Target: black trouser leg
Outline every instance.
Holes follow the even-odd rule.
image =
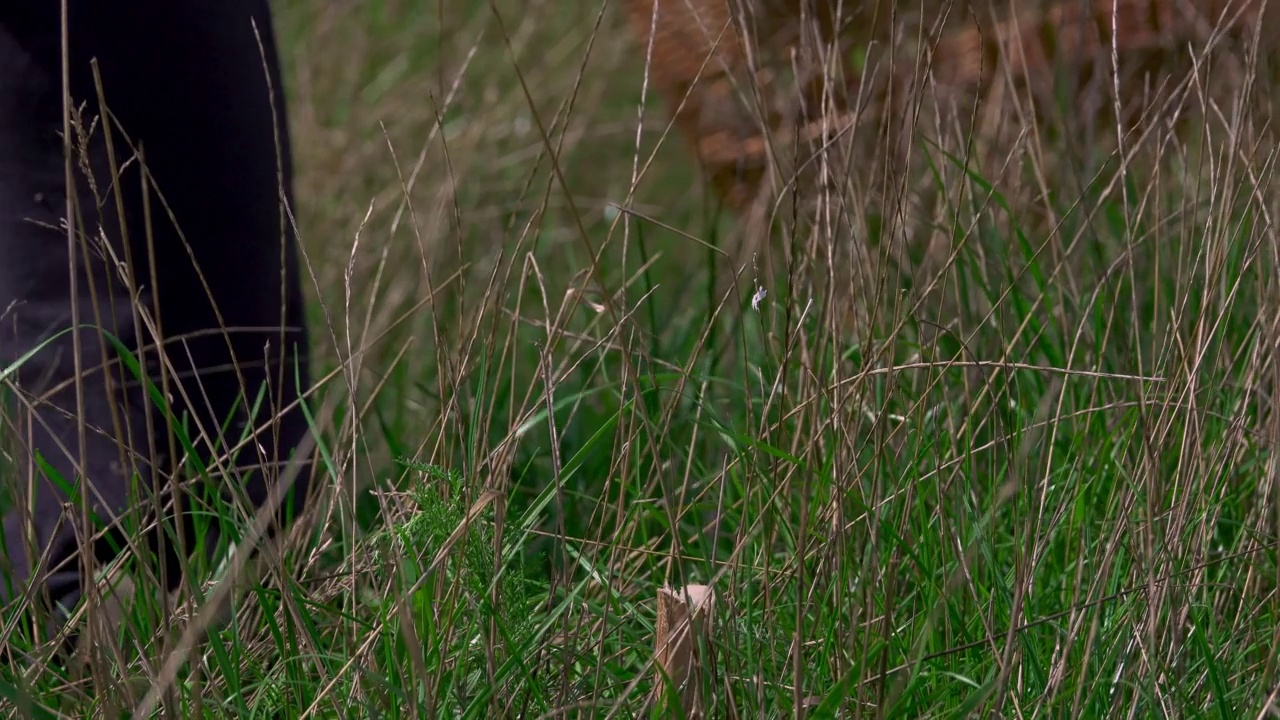
[[[84,587],[78,561],[82,499],[105,522],[132,511],[151,489],[169,487],[178,460],[186,470],[205,462],[220,491],[247,496],[253,509],[261,504],[308,429],[296,401],[310,379],[298,261],[284,204],[291,201],[291,162],[280,77],[266,0],[126,0],[69,2],[71,96],[89,133],[77,160],[75,194],[79,275],[72,281],[66,234],[58,0],[0,4],[0,362],[16,363],[23,448],[51,468],[0,470],[18,480],[14,507],[5,517],[3,533],[15,589],[0,586],[0,601],[9,601],[29,583],[49,590],[53,600],[71,606]],[[195,458],[174,441],[164,414],[98,331],[80,331],[80,375],[70,333],[75,308],[80,326],[102,327],[143,360],[152,383],[167,392],[171,411],[195,446]],[[307,489],[309,466],[303,464],[284,513],[297,513]],[[266,428],[228,461],[224,453],[251,429]],[[97,62],[109,119],[102,117],[91,61]],[[26,555],[27,539],[47,561],[42,567]],[[109,129],[118,172],[113,178],[105,131]],[[177,566],[171,547],[164,559],[170,570]],[[186,540],[196,540],[188,520]],[[169,590],[179,581],[169,572]]]

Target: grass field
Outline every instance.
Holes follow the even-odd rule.
[[[1252,109],[1270,101],[1253,74],[1206,63],[1195,68],[1182,113],[1141,136],[1018,120],[972,159],[922,121],[900,190],[868,155],[838,170],[820,222],[780,212],[758,254],[738,253],[749,228],[719,207],[645,80],[644,55],[615,3],[495,0],[491,3],[278,0],[298,171],[298,226],[306,253],[316,350],[327,378],[315,404],[324,492],[264,577],[237,601],[235,619],[192,643],[163,633],[172,620],[138,610],[91,673],[97,688],[51,666],[3,670],[0,686],[24,717],[80,717],[168,711],[167,717],[666,717],[653,658],[660,588],[709,584],[716,599],[693,673],[708,717],[1273,717],[1280,713],[1277,468],[1280,305],[1271,130]],[[1235,105],[1206,95],[1228,71],[1251,93]]]

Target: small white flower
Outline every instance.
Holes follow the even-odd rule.
[[[752,310],[759,311],[761,302],[765,299],[767,292],[763,286],[760,286],[752,297],[751,302]]]

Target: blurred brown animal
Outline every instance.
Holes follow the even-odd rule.
[[[1112,82],[1111,57],[1114,48],[1122,91],[1121,121],[1130,124],[1142,113],[1143,79],[1172,56],[1186,58],[1190,48],[1203,49],[1211,40],[1250,41],[1260,25],[1261,48],[1276,34],[1275,8],[1265,0],[1061,0],[1038,8],[1031,0],[1007,4],[999,14],[966,1],[927,0],[916,18],[877,0],[627,0],[628,14],[644,51],[649,53],[649,80],[674,112],[674,123],[694,151],[713,187],[735,211],[743,211],[760,195],[762,181],[780,149],[807,146],[810,158],[823,142],[851,129],[860,111],[877,107],[891,116],[907,111],[913,89],[928,88],[938,97],[963,98],[1011,85],[1046,100],[1058,91],[1077,92],[1085,83]],[[911,55],[881,56],[869,51],[862,73],[855,65],[853,48],[912,49]],[[871,68],[886,70],[872,77]]]

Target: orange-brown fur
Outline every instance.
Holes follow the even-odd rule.
[[[896,18],[885,6],[889,0],[838,3],[834,0],[627,0],[628,15],[646,52],[652,39],[649,79],[674,111],[674,122],[694,151],[714,187],[733,208],[742,210],[756,197],[772,148],[822,139],[847,126],[862,80],[849,63],[850,46],[886,45]],[[1099,77],[1098,66],[1109,83],[1113,42],[1123,81],[1154,70],[1170,56],[1185,55],[1188,47],[1203,48],[1218,27],[1240,39],[1262,22],[1263,43],[1273,35],[1275,9],[1268,6],[1263,17],[1263,0],[1060,0],[1041,9],[1021,0],[997,16],[977,4],[942,6],[933,0],[919,29],[929,74],[926,78],[914,58],[897,58],[892,72],[872,82],[868,96],[885,108],[901,111],[911,89],[925,83],[941,96],[961,98],[1008,79],[1034,96],[1054,91],[1055,79]],[[1122,109],[1127,123],[1140,111],[1141,87],[1135,79],[1122,95],[1134,100]],[[845,87],[827,87],[823,80],[832,77],[843,78]],[[937,29],[930,24],[943,17],[950,18]],[[791,72],[790,86],[777,79]],[[1058,69],[1071,69],[1072,75],[1054,75]]]

